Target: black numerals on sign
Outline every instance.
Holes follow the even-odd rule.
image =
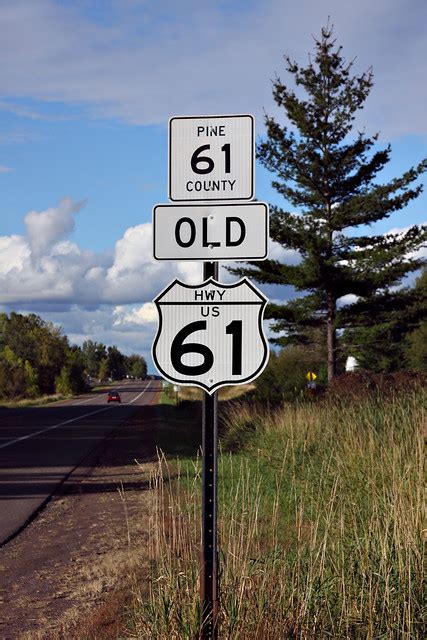
[[[201,375],[207,372],[213,366],[214,358],[212,351],[205,345],[198,343],[191,343],[183,344],[184,340],[192,333],[197,331],[206,330],[207,321],[196,321],[185,326],[178,332],[173,341],[171,347],[171,361],[174,368],[180,373],[186,375]],[[197,353],[203,356],[203,362],[198,365],[187,365],[182,362],[182,357],[188,353]]]
[[[205,151],[210,149],[210,143],[197,148],[192,155],[191,160],[191,167],[194,172],[201,175],[211,173],[214,169],[215,165],[214,161],[211,157],[204,155],[200,155]],[[225,158],[225,173],[230,173],[231,169],[231,153],[230,144],[228,143],[222,146],[220,150],[224,152]]]
[[[186,375],[202,375],[208,372],[214,364],[214,355],[209,347],[203,344],[192,342],[184,344],[184,341],[188,336],[197,331],[205,331],[208,323],[204,320],[190,323],[181,329],[177,334],[172,342],[171,349],[171,361],[174,368],[177,372]],[[242,371],[242,320],[235,320],[226,326],[226,334],[232,335],[232,375],[240,375]],[[183,355],[193,353],[199,354],[203,357],[203,362],[197,365],[188,365],[182,362]]]
[[[214,162],[211,157],[199,155],[204,151],[210,149],[210,145],[209,144],[203,145],[196,149],[191,158],[191,167],[194,172],[198,174],[207,174],[213,171],[214,167]],[[201,165],[208,165],[206,166],[199,166]]]
[[[225,173],[230,173],[231,157],[230,148],[230,144],[225,144],[221,149],[221,151],[223,151],[225,155]]]
[[[242,320],[235,320],[230,323],[226,328],[226,333],[232,335],[232,375],[240,375],[242,371]]]

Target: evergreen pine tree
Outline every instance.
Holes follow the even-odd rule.
[[[283,108],[292,127],[282,126],[272,117],[265,115],[267,138],[257,146],[257,155],[261,163],[277,176],[272,185],[298,213],[293,213],[271,206],[270,236],[287,249],[298,250],[301,260],[297,265],[284,264],[276,260],[253,262],[231,270],[235,274],[249,276],[261,283],[292,285],[297,291],[306,293],[282,305],[269,305],[267,317],[273,319],[272,330],[281,335],[272,341],[281,344],[308,342],[313,332],[323,331],[327,345],[328,380],[335,375],[337,358],[336,335],[341,319],[337,300],[352,293],[359,299],[345,308],[346,327],[357,322],[358,309],[363,302],[371,310],[393,290],[393,301],[398,304],[399,296],[394,289],[404,276],[420,267],[421,261],[407,256],[420,246],[426,235],[425,228],[414,226],[402,234],[368,236],[365,227],[401,209],[421,193],[422,186],[413,184],[427,168],[427,160],[387,183],[373,182],[390,158],[391,148],[374,149],[378,135],[367,137],[364,132],[354,132],[355,115],[362,107],[373,85],[373,77],[371,69],[360,75],[352,75],[353,62],[347,64],[329,26],[322,29],[320,39],[315,41],[315,53],[305,68],[286,57],[287,69],[294,78],[297,90],[289,89],[277,77],[273,84],[273,96],[278,106]]]
[[[413,287],[406,287],[392,292],[388,291],[375,295],[375,305],[370,298],[362,298],[348,309],[344,308],[340,313],[341,326],[350,325],[343,335],[343,342],[362,368],[380,372],[391,372],[403,368],[426,370],[426,359],[427,343],[424,343],[427,326],[426,316],[427,300],[427,271],[424,271]],[[357,322],[354,318],[356,312]]]
[[[427,268],[423,272],[419,277],[416,282],[414,290],[415,294],[415,299],[417,314],[419,321],[413,331],[407,335],[404,346],[405,358],[407,364],[409,368],[427,373],[427,318],[426,314],[427,304]]]

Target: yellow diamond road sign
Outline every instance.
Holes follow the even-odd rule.
[[[311,371],[306,374],[306,379],[309,381],[314,381],[317,377],[317,376],[313,371],[312,373]]]

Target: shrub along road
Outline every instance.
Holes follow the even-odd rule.
[[[92,466],[92,457],[101,443],[121,424],[128,419],[143,405],[150,404],[159,389],[159,381],[127,381],[115,387],[121,392],[122,403],[107,404],[107,394],[103,391],[42,407],[10,409],[0,409],[0,545],[9,540],[27,524],[78,465],[81,476]]]

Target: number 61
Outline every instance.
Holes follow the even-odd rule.
[[[215,164],[213,159],[208,156],[199,155],[203,152],[210,149],[210,143],[197,148],[192,155],[191,160],[191,167],[194,172],[198,174],[206,174],[211,173],[214,169]],[[222,145],[221,150],[225,156],[225,173],[230,173],[231,167],[231,160],[230,143]],[[199,166],[204,164],[207,166]]]
[[[207,346],[203,344],[192,342],[184,344],[184,341],[188,336],[197,331],[205,331],[207,327],[207,320],[199,320],[191,323],[183,327],[177,334],[172,342],[171,349],[171,362],[176,371],[185,375],[202,375],[208,372],[212,367],[214,363],[214,355],[211,349]],[[234,320],[226,326],[226,334],[232,335],[232,375],[241,375],[242,371],[242,320]],[[182,362],[183,355],[193,353],[200,354],[203,359],[203,363],[196,365],[188,365]]]

